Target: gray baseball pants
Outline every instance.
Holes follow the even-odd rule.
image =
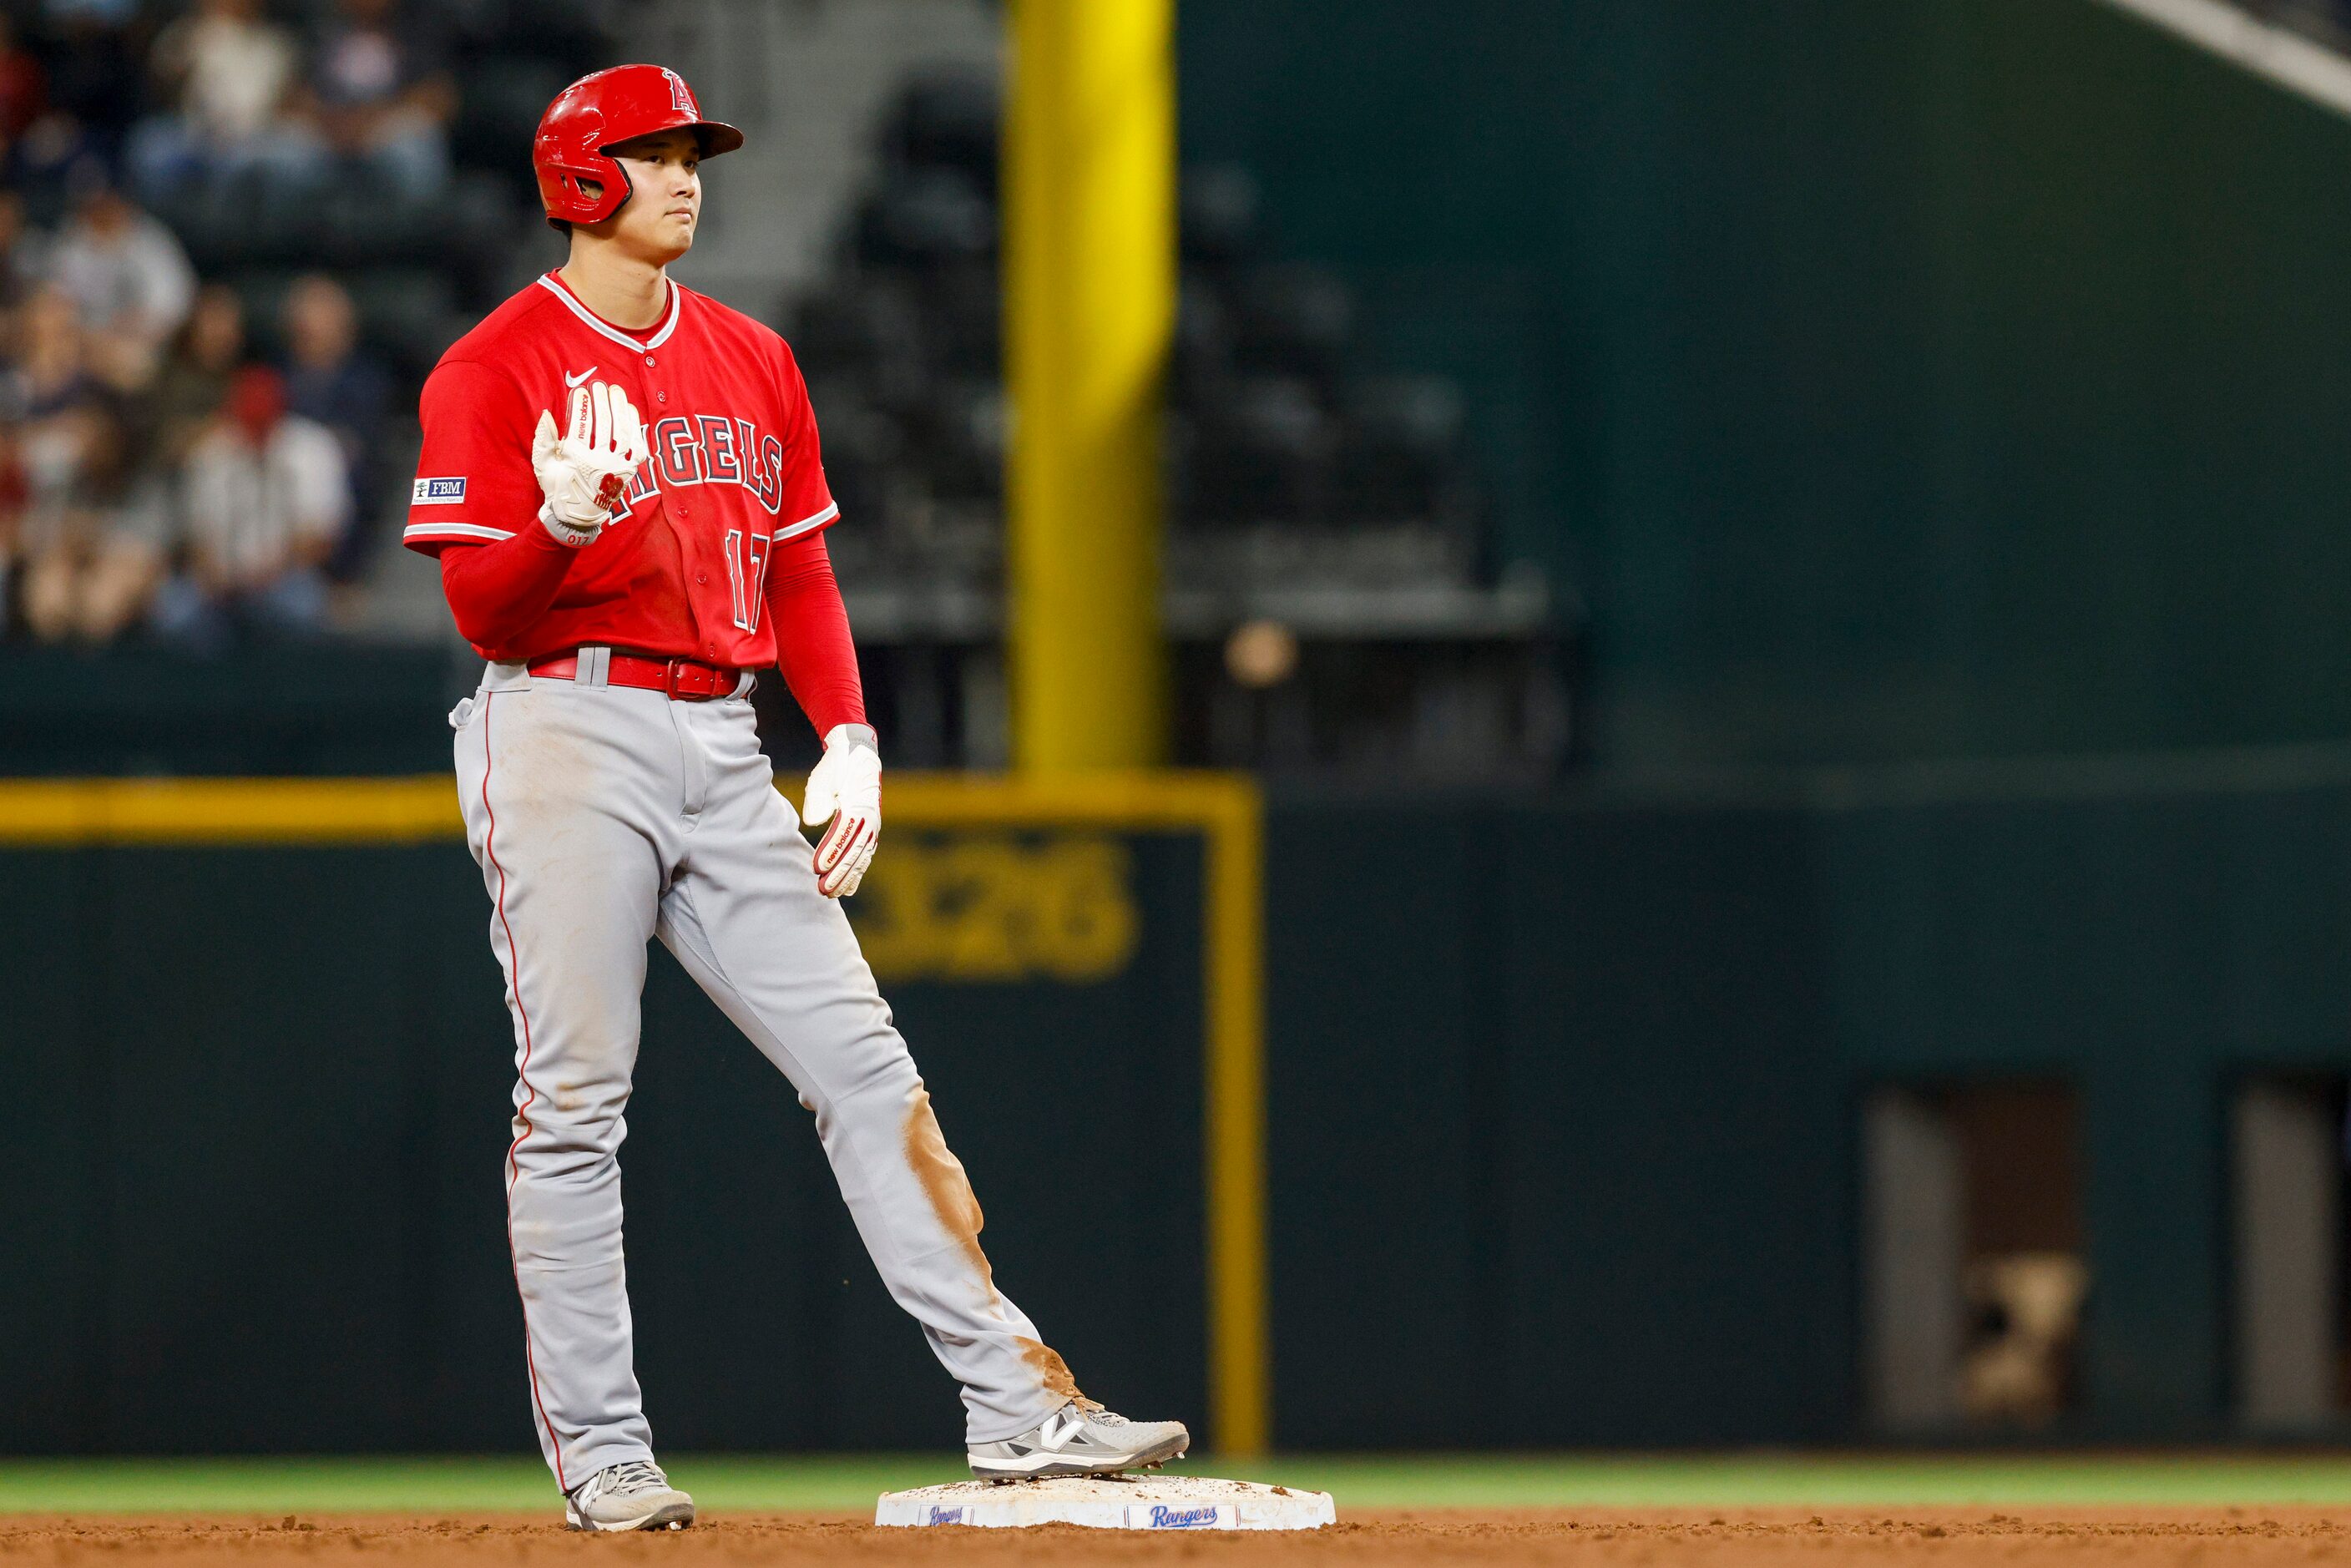
[[[699,703],[596,682],[603,662],[583,650],[580,679],[533,678],[519,665],[491,664],[478,693],[455,711],[456,772],[468,841],[492,898],[491,943],[504,971],[518,1061],[512,1143],[506,1165],[509,1236],[524,1313],[533,1419],[557,1481],[568,1491],[607,1465],[651,1458],[651,1436],[633,1368],[618,1159],[639,1039],[649,939],[657,936],[727,1016],[789,1079],[808,1108],[861,1237],[893,1298],[919,1322],[939,1360],[962,1385],[969,1442],[998,1441],[1034,1427],[1074,1394],[1067,1371],[1019,1308],[995,1289],[978,1239],[981,1215],[961,1166],[944,1144],[925,1088],[840,905],[816,892],[810,848],[758,746],[751,704],[742,695]]]

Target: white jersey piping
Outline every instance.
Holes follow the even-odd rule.
[[[557,298],[581,321],[592,329],[632,351],[644,352],[660,347],[668,340],[681,318],[684,291],[674,281],[669,282],[670,309],[661,328],[648,339],[640,340],[608,324],[590,310],[550,275],[543,275],[535,281]]]
[[[830,503],[826,507],[806,518],[776,532],[772,537],[774,540],[780,542],[801,535],[838,516],[839,507],[837,503]]]
[[[2220,0],[2105,0],[2105,4],[2139,18],[2312,102],[2340,114],[2351,114],[2351,62],[2314,40]]]
[[[449,535],[496,540],[514,537],[510,531],[473,524],[434,522],[408,525],[403,530],[403,539]]]

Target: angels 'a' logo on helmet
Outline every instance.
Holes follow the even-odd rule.
[[[698,115],[699,111],[683,78],[674,70],[664,68],[663,72],[670,87],[674,109],[680,112],[691,115]]]

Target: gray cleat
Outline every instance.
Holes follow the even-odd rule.
[[[1033,1430],[1011,1438],[968,1447],[968,1465],[977,1479],[994,1480],[1113,1474],[1124,1470],[1155,1466],[1183,1456],[1188,1450],[1189,1434],[1180,1422],[1133,1422],[1092,1401],[1080,1399],[1064,1406]]]
[[[671,1486],[660,1466],[649,1460],[621,1463],[602,1469],[567,1495],[566,1525],[571,1530],[603,1531],[684,1529],[694,1523],[696,1512],[691,1497]]]

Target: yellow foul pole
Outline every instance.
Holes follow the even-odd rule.
[[[1008,656],[1013,762],[1035,773],[1155,765],[1165,760],[1167,701],[1157,593],[1161,503],[1159,412],[1176,301],[1172,0],[1014,0],[1009,9],[1012,62],[1004,147],[1005,343],[1014,430],[1008,475]]]
[[[1173,0],[1009,0],[1010,82],[1002,158],[1005,346],[1014,429],[1008,470],[1008,645],[1013,763],[1033,780],[1164,764],[1167,755],[1167,678],[1157,603],[1161,497],[1160,408],[1176,298]],[[1259,814],[1254,791],[1241,786],[1212,841],[1209,870],[1211,1031],[1207,1096],[1208,1343],[1213,1442],[1225,1454],[1261,1453],[1270,1431],[1263,1140]]]

